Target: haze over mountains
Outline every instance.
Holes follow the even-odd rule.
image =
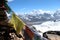
[[[33,11],[29,13],[21,15],[18,16],[24,21],[27,22],[40,22],[49,21],[60,20],[60,10],[58,10],[54,12],[46,11],[42,12],[42,10],[38,11],[37,10]]]

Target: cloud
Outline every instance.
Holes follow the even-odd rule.
[[[22,13],[23,11],[23,14],[32,14],[30,15],[35,14],[33,15],[38,14],[44,14],[45,13],[53,15],[55,12],[55,11],[46,10],[36,9],[30,10],[26,10],[26,8],[20,9],[20,12],[18,13]]]
[[[47,13],[48,14],[52,14],[52,11],[47,11],[49,10],[45,11],[47,10],[37,10],[34,9],[28,13],[35,14],[42,14]]]
[[[60,10],[60,9],[56,9],[59,10]]]
[[[42,13],[41,14],[47,13],[48,14],[52,14],[52,11],[46,10],[38,10]]]
[[[27,8],[24,8],[20,9],[20,11],[22,11],[26,9]]]
[[[11,2],[15,0],[13,0],[8,0],[8,2]]]

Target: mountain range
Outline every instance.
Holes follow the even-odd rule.
[[[53,13],[48,13],[50,12],[46,13],[48,12],[43,12],[43,14],[40,12],[36,11],[32,11],[33,14],[29,13],[28,14],[18,15],[24,22],[28,24],[31,23],[31,24],[40,23],[47,21],[53,21],[60,20],[60,10],[58,10]]]

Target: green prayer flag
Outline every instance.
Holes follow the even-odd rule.
[[[8,13],[11,13],[13,11],[11,9],[7,4],[6,2],[4,5],[6,8]]]

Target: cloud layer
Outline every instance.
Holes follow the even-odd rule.
[[[44,14],[45,13],[50,14],[54,14],[54,11],[44,10],[39,9],[39,10],[34,9],[23,13],[24,14]]]
[[[8,2],[11,2],[15,0],[13,0],[8,0]]]

